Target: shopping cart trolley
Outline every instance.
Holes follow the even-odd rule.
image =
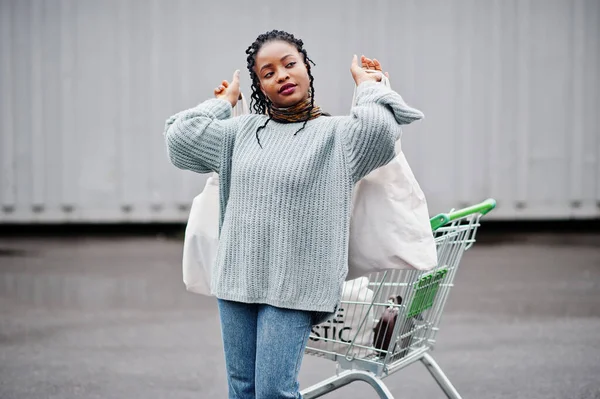
[[[473,245],[481,217],[496,207],[495,200],[489,199],[479,204],[433,217],[430,222],[434,233],[438,256],[438,267],[426,272],[414,270],[397,270],[374,273],[360,279],[346,282],[344,292],[353,293],[350,297],[344,296],[335,318],[313,329],[306,350],[307,354],[325,358],[337,362],[336,375],[302,391],[304,399],[317,398],[355,381],[369,382],[381,398],[394,398],[382,379],[420,360],[424,364],[449,399],[460,399],[458,392],[429,353],[434,348],[444,307],[464,251]]]

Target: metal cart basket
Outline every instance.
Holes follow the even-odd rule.
[[[431,219],[438,255],[438,266],[426,272],[415,270],[394,270],[370,274],[364,278],[346,282],[344,293],[347,289],[352,295],[342,300],[336,317],[313,329],[306,350],[307,354],[325,358],[337,362],[337,374],[302,391],[304,399],[317,398],[355,381],[369,382],[381,398],[394,398],[382,379],[420,360],[426,367],[447,396],[452,399],[460,399],[458,392],[429,353],[434,348],[442,314],[464,251],[473,245],[481,217],[496,207],[496,202],[491,198],[479,204],[446,214],[437,215]]]

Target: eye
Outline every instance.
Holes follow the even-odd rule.
[[[291,62],[286,65],[287,68],[292,67],[297,63],[295,62]]]
[[[267,78],[266,79],[271,77],[273,74],[273,72],[269,72],[263,76],[265,77],[263,78]]]

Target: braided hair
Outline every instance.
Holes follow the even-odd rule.
[[[306,51],[303,47],[303,41],[294,37],[294,35],[284,31],[273,30],[258,36],[256,40],[246,49],[247,59],[247,65],[252,81],[251,107],[256,113],[263,114],[273,105],[268,98],[260,89],[259,84],[259,78],[254,69],[256,60],[256,55],[263,45],[269,42],[278,40],[286,42],[296,47],[297,51],[303,56],[305,66],[306,66],[310,82],[310,91],[311,105],[306,117],[302,126],[295,134],[301,131],[306,125],[309,119],[314,106],[314,94],[315,92],[313,84],[314,79],[311,73],[310,63],[315,64],[308,56]],[[257,129],[256,136],[258,143],[262,148],[258,134],[261,129],[265,128],[271,118],[270,114],[269,117],[265,123]]]

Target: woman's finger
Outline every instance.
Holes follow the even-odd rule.
[[[363,60],[363,68],[368,69],[374,69],[374,65],[373,60],[367,57],[364,57]]]
[[[227,80],[223,80],[221,84],[222,86],[226,88],[229,87],[229,82]]]
[[[362,68],[368,68],[368,65],[367,60],[368,60],[364,55],[362,56],[361,57],[361,62]]]
[[[379,61],[377,59],[373,59],[373,63],[375,70],[382,71],[381,65]]]

